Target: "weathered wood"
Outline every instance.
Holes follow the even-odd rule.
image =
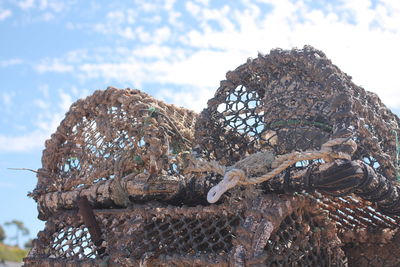
[[[157,200],[169,203],[178,203],[188,204],[193,203],[197,204],[206,202],[205,196],[210,188],[216,183],[202,178],[198,178],[198,176],[194,176],[186,180],[183,176],[163,176],[150,178],[148,175],[140,174],[125,177],[120,181],[113,179],[105,181],[89,186],[70,191],[53,192],[41,195],[38,199],[39,218],[44,220],[59,210],[72,209],[77,209],[77,202],[79,198],[85,197],[92,206],[96,208],[115,208],[122,207],[119,200],[121,192],[129,196],[129,201],[133,203],[141,203],[146,201]]]
[[[169,203],[196,204],[205,203],[208,190],[217,182],[213,177],[208,177],[203,174],[199,174],[188,179],[182,176],[164,176],[151,178],[147,175],[141,174],[137,175],[129,175],[120,181],[113,179],[72,191],[48,193],[40,196],[38,200],[40,214],[45,218],[44,214],[51,214],[59,210],[76,208],[78,199],[85,196],[91,205],[98,208],[107,207],[120,207],[120,194],[124,193],[129,196],[129,201],[133,203],[139,203],[152,200],[157,200]],[[326,194],[335,195],[347,195],[353,192],[362,198],[376,203],[384,213],[400,215],[400,189],[398,184],[391,179],[387,179],[362,161],[337,160],[329,164],[316,164],[305,170],[292,170],[289,177],[281,175],[262,185],[266,190],[277,191],[286,191],[297,192],[317,190]],[[120,192],[122,187],[125,192]]]
[[[83,197],[78,200],[79,215],[81,216],[83,222],[88,229],[92,239],[94,243],[97,247],[100,247],[103,240],[102,239],[101,234],[101,230],[93,212],[92,208],[89,203],[87,199],[88,198]],[[105,250],[104,248],[101,248],[97,250],[99,254],[103,254]]]

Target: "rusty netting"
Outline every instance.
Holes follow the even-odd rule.
[[[107,191],[109,184],[104,186],[105,181],[118,180],[113,185],[115,193],[112,198],[105,199],[104,204],[124,205],[127,197],[119,181],[126,176],[132,180],[137,174],[143,179],[165,175],[176,175],[181,171],[182,165],[181,157],[190,149],[193,138],[194,123],[197,115],[193,112],[157,100],[138,90],[109,88],[104,91],[97,91],[92,95],[73,104],[55,133],[46,142],[42,158],[42,168],[38,170],[38,184],[31,196],[40,203],[48,204],[56,201],[44,197],[47,193],[69,191],[76,192],[94,185],[101,186],[103,191]],[[73,205],[74,199],[65,199],[64,202]],[[46,210],[39,207],[40,213],[47,214]]]
[[[81,266],[97,265],[101,266],[166,266],[240,266],[244,261],[247,266],[346,266],[346,259],[342,250],[332,222],[324,219],[319,209],[312,209],[315,205],[303,196],[294,197],[286,196],[269,195],[255,200],[239,203],[234,209],[228,205],[203,207],[199,206],[182,208],[162,205],[158,203],[136,205],[129,209],[93,210],[97,220],[101,226],[102,242],[96,247],[92,241],[82,220],[75,211],[62,212],[48,220],[44,231],[40,232],[29,255],[25,260],[26,266]]]
[[[398,150],[396,146],[396,137],[399,132],[400,119],[388,109],[374,93],[368,92],[353,83],[350,77],[341,71],[326,57],[324,53],[307,45],[302,49],[283,50],[277,49],[266,55],[260,55],[226,74],[226,80],[222,81],[213,98],[208,101],[208,107],[200,114],[196,129],[196,139],[200,149],[207,158],[215,159],[226,165],[231,165],[245,156],[266,149],[273,149],[278,156],[289,152],[321,147],[323,143],[334,137],[351,137],[358,145],[353,158],[363,160],[379,172],[392,179],[396,177],[398,166]]]

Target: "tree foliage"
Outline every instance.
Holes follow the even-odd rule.
[[[27,240],[24,244],[24,248],[28,250],[30,250],[33,246],[33,241],[34,240],[31,239]]]
[[[0,243],[4,243],[3,242],[6,237],[5,231],[4,230],[2,226],[0,224]]]
[[[25,227],[22,221],[17,220],[13,220],[9,222],[7,222],[3,225],[8,226],[15,226],[16,230],[16,233],[14,237],[11,238],[15,240],[16,240],[16,245],[20,244],[19,243],[19,237],[21,233],[24,237],[25,236],[29,234],[29,229]]]

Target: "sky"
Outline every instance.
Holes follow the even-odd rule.
[[[44,222],[37,220],[36,203],[25,195],[36,186],[36,176],[34,172],[9,170],[9,168],[24,168],[37,169],[41,167],[41,155],[45,141],[53,133],[71,104],[80,98],[90,95],[96,90],[112,86],[120,88],[137,88],[159,99],[201,112],[225,76],[226,72],[234,69],[259,53],[266,54],[273,48],[300,48],[307,44],[321,50],[341,69],[352,77],[354,82],[367,90],[375,92],[391,110],[400,115],[400,84],[398,64],[400,60],[400,0],[344,0],[340,1],[280,0],[244,0],[240,1],[206,0],[181,1],[177,0],[154,1],[136,0],[90,1],[66,0],[0,0],[0,113],[0,221],[0,225],[15,219],[23,221],[32,233],[23,239],[32,238],[44,227]],[[4,227],[11,237],[14,229]]]

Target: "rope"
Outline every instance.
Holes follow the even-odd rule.
[[[248,178],[243,170],[234,168],[225,173],[222,181],[210,189],[207,196],[208,203],[214,203],[219,200],[223,193],[237,185],[248,185],[262,183],[276,176],[289,167],[297,162],[307,160],[323,159],[326,162],[330,162],[336,159],[344,159],[351,160],[351,155],[346,153],[334,151],[333,147],[337,145],[350,145],[353,153],[356,149],[357,145],[354,141],[348,138],[337,138],[329,141],[323,144],[320,150],[309,150],[301,152],[294,152],[286,154],[280,156],[273,162],[271,166],[273,170],[259,177]],[[224,167],[220,165],[219,170],[224,169]],[[209,166],[209,169],[213,169],[214,166]],[[202,162],[203,166],[204,162]]]
[[[185,174],[193,172],[212,172],[224,176],[226,172],[226,167],[219,164],[218,162],[214,161],[207,161],[200,158],[197,158],[192,154],[187,157],[187,158],[191,164],[191,165],[186,168],[183,172]]]

